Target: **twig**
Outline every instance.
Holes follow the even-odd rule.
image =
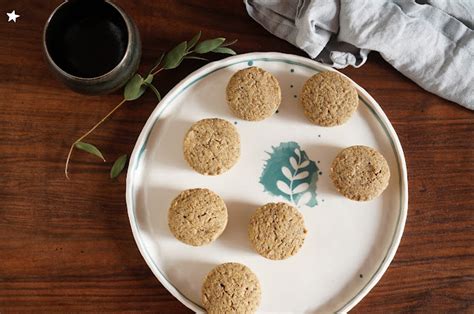
[[[74,148],[77,143],[81,141],[85,138],[90,134],[105,121],[117,110],[127,101],[124,99],[115,107],[104,117],[87,132],[75,141],[71,146],[67,156],[65,168],[65,175],[68,180],[70,179],[68,173],[68,167],[71,156]]]

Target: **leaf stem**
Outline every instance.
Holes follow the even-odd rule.
[[[298,169],[296,169],[293,174],[292,177],[291,181],[290,182],[290,187],[289,185],[291,193],[290,195],[290,199],[292,203],[295,203],[293,196],[293,189],[294,177],[296,176]]]
[[[104,117],[97,123],[87,132],[76,140],[71,146],[68,153],[65,166],[65,175],[68,180],[69,180],[68,169],[70,159],[73,151],[76,144],[81,141],[85,138],[90,134],[105,121],[117,110],[128,100],[124,99],[115,107]]]
[[[150,74],[152,75],[153,75],[153,76],[157,74],[163,70],[165,69],[163,68],[159,68],[158,70]]]
[[[291,190],[290,198],[291,202],[295,204],[296,205],[295,201],[293,197],[293,188],[294,178],[296,175],[299,169],[299,167],[301,163],[301,157],[299,156],[297,156],[298,158],[297,168],[295,170],[292,176],[292,178],[290,184],[290,192]]]

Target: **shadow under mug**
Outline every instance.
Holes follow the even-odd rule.
[[[134,74],[138,70],[141,54],[141,43],[138,29],[133,21],[120,7],[108,0],[70,0],[62,3],[52,12],[45,25],[43,35],[43,46],[47,62],[56,76],[71,89],[79,93],[96,95],[109,93],[123,86]]]

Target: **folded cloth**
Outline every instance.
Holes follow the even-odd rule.
[[[249,15],[272,33],[304,50],[311,57],[337,68],[343,68],[349,65],[358,67],[364,64],[370,51],[378,51],[385,60],[403,74],[428,91],[468,108],[474,111],[474,0],[427,0],[415,2],[414,0],[244,0]]]

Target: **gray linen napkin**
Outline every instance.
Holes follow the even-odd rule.
[[[310,57],[331,65],[336,68],[343,68],[349,65],[358,67],[364,64],[370,51],[378,51],[384,59],[399,71],[426,90],[473,110],[474,104],[474,0],[428,0],[415,2],[414,0],[244,0],[250,16],[275,35],[286,40],[307,52]]]

